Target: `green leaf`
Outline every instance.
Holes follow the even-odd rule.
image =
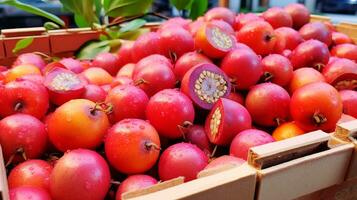
[[[170,3],[175,6],[178,10],[190,9],[190,8],[192,4],[193,0],[170,0]]]
[[[137,15],[145,13],[149,8],[154,0],[103,0],[103,6],[105,13],[105,15],[112,17],[120,17],[118,16],[124,17]]]
[[[74,13],[76,23],[79,27],[90,26],[94,23],[98,23],[99,19],[97,15],[97,10],[96,12],[97,7],[96,0],[81,0],[83,1],[75,0],[60,0],[65,10],[67,10]]]
[[[109,39],[107,35],[101,34],[100,33],[99,39],[100,41],[104,41]]]
[[[150,29],[148,28],[142,28],[132,31],[127,32],[120,34],[120,38],[122,39],[131,40],[136,40],[140,35],[150,32]]]
[[[80,49],[76,56],[79,59],[94,59],[97,54],[104,52],[109,52],[110,50],[109,40],[104,40],[106,41],[92,41],[86,44]]]
[[[146,20],[142,19],[136,19],[132,21],[128,23],[127,23],[121,27],[119,31],[122,33],[136,30],[140,28],[141,27],[146,24]]]
[[[192,19],[196,19],[200,16],[204,14],[208,7],[208,0],[193,0],[192,4],[190,10],[189,8],[190,12],[189,17]]]
[[[17,42],[14,49],[11,51],[15,54],[21,50],[26,48],[30,45],[31,45],[34,39],[33,37],[29,37],[22,39]]]
[[[45,25],[44,26],[46,30],[53,30],[60,29],[60,26],[55,23],[51,22],[47,22],[43,24]]]
[[[30,5],[28,4],[22,3],[16,0],[2,0],[4,1],[0,1],[0,4],[4,4],[12,6],[29,13],[43,17],[48,19],[58,24],[63,27],[65,27],[65,24],[63,20],[62,20],[58,17],[52,14],[38,8]]]

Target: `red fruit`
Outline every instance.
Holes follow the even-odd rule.
[[[253,13],[249,13],[245,14],[244,13],[240,13],[235,17],[235,21],[234,26],[233,26],[236,31],[239,31],[242,27],[251,22],[256,21],[264,21],[264,19]]]
[[[102,85],[100,86],[106,93],[110,93],[109,92],[112,88],[110,84],[105,84],[107,85]]]
[[[117,56],[118,60],[118,64],[119,70],[124,66],[130,63],[133,63],[134,61],[132,57],[133,48],[134,46],[134,42],[132,41],[128,41],[124,43],[123,43],[118,51]]]
[[[16,188],[10,189],[9,194],[10,200],[51,200],[51,198],[49,194],[43,189],[34,187],[18,187]]]
[[[325,82],[325,78],[324,77],[321,73],[316,70],[312,68],[301,68],[294,71],[290,82],[290,86],[289,88],[290,94],[292,94],[299,88],[300,88],[305,85],[316,82]]]
[[[324,23],[320,22],[311,22],[309,23],[304,25],[299,31],[300,35],[302,36],[304,40],[308,40],[313,39],[318,40],[324,43],[328,46],[331,44],[332,40],[332,33],[329,29]]]
[[[57,61],[54,61],[50,63],[45,66],[42,70],[43,75],[47,75],[47,73],[51,71],[55,68],[61,68],[66,69],[66,67],[64,65]]]
[[[210,112],[206,120],[205,125],[205,130],[208,137],[211,143],[219,145],[228,145],[232,140],[238,132],[251,128],[251,117],[245,107],[240,104],[228,99],[224,98],[220,98],[214,106]]]
[[[327,64],[322,73],[326,80],[326,82],[330,84],[339,90],[346,89],[353,89],[357,88],[357,64],[351,60],[343,58],[337,58],[337,59]]]
[[[163,54],[163,53],[160,46],[160,38],[158,33],[153,32],[149,32],[140,36],[139,37],[135,42],[132,48],[132,56],[133,62],[137,62],[143,58],[153,54]]]
[[[16,59],[13,64],[13,66],[16,66],[26,64],[31,64],[39,68],[39,69],[43,69],[46,65],[45,61],[42,58],[42,57],[34,53],[26,53],[19,55]]]
[[[110,84],[111,88],[113,88],[120,85],[134,85],[134,83],[132,79],[126,76],[116,76],[118,77],[114,78],[113,82]]]
[[[245,105],[245,99],[243,95],[239,93],[237,93],[231,92],[227,98],[236,102],[242,105]]]
[[[129,64],[124,65],[118,72],[116,76],[124,76],[130,78],[132,78],[133,71],[136,65],[132,63],[127,63]]]
[[[289,60],[285,57],[281,55],[277,54],[272,54],[268,56],[267,56],[262,60],[262,64],[264,73],[263,72],[262,80],[265,82],[270,82],[274,83],[283,87],[289,84],[293,73],[293,68]]]
[[[225,97],[229,95],[231,89],[231,85],[228,78],[224,72],[216,66],[212,64],[207,63],[201,64],[196,66],[188,71],[184,76],[182,80],[181,87],[181,91],[189,97],[190,97],[194,104],[201,108],[206,109],[211,109],[216,101],[221,97]]]
[[[105,153],[108,160],[111,165],[117,170],[122,173],[129,174],[133,174],[142,173],[150,169],[156,162],[159,156],[160,146],[160,141],[159,136],[157,132],[154,127],[147,122],[143,120],[137,119],[125,119],[115,124],[108,132],[105,142]]]
[[[300,44],[295,48],[291,54],[290,59],[291,62],[294,68],[295,69],[305,67],[311,67],[316,69],[320,71],[324,66],[328,63],[330,54],[327,45],[317,40],[309,40]]]
[[[68,70],[67,70],[60,68],[55,68],[46,74],[44,84],[48,90],[51,102],[57,105],[60,105],[70,100],[80,98],[83,94],[85,91],[85,83],[74,73]]]
[[[195,116],[195,113],[193,105],[190,99],[186,95],[175,89],[166,89],[157,93],[151,97],[146,109],[146,116],[149,121],[155,128],[159,133],[162,136],[170,138],[178,138],[182,137],[184,133],[182,129],[187,123],[192,124]]]
[[[285,50],[280,54],[289,59],[290,59],[290,58],[292,51],[288,49]]]
[[[263,73],[261,62],[261,59],[252,51],[244,49],[235,49],[230,52],[227,55],[222,61],[221,65],[221,69],[228,75],[231,80],[234,87],[238,89],[248,89],[257,83]]]
[[[94,59],[92,65],[93,63],[93,66],[101,68],[105,70],[113,76],[117,73],[120,67],[119,65],[120,63],[119,58],[115,55],[111,53],[103,52],[105,53],[99,53]]]
[[[299,127],[298,127],[294,121],[290,122],[287,122],[280,125],[273,131],[272,136],[276,141],[284,140],[289,138],[304,134],[305,132]]]
[[[186,182],[197,178],[197,174],[202,170],[203,170],[208,163],[208,158],[205,153],[201,150],[195,145],[187,143],[178,143],[171,146],[164,151],[161,156],[158,165],[158,170],[160,179],[164,181],[172,179],[183,175],[185,183]]]
[[[159,38],[160,43],[161,44],[159,44],[162,49],[164,55],[169,58],[174,62],[185,53],[190,52],[194,50],[194,40],[190,33],[186,30],[182,28],[177,28],[176,26],[174,27],[169,27],[161,30],[159,34],[160,40]]]
[[[153,65],[158,65],[156,64],[164,65],[172,69],[174,68],[170,60],[169,59],[162,55],[156,54],[152,54],[154,55],[150,55],[140,60],[136,65],[134,69],[133,74],[137,73],[141,68],[147,67]]]
[[[194,21],[189,24],[189,26],[188,30],[194,38],[196,34],[200,27],[205,24],[205,22],[204,17],[200,17],[198,18]]]
[[[153,95],[159,91],[169,88],[174,88],[176,81],[175,76],[172,69],[165,64],[161,63],[155,63],[157,64],[152,64],[141,67],[138,67],[141,65],[137,65],[135,69],[134,68],[133,79],[134,83],[140,88],[145,91],[145,92],[148,96],[152,96]]]
[[[36,74],[41,75],[41,71],[35,66],[31,64],[22,64],[24,65],[19,65],[12,68],[4,73],[2,74],[6,76],[5,77],[4,82],[7,83],[15,80],[22,77],[23,76],[31,74]]]
[[[164,29],[170,26],[173,26],[183,28],[187,30],[189,29],[189,24],[193,21],[186,19],[185,19],[181,17],[173,17],[166,21],[161,24],[160,29]]]
[[[213,24],[208,22],[200,27],[195,36],[195,48],[198,50],[202,50],[204,54],[212,58],[221,58],[225,56],[229,51],[235,48],[236,43],[236,39],[228,32]]]
[[[299,29],[304,25],[310,22],[310,12],[304,5],[295,3],[287,5],[284,9],[291,15],[293,22],[293,28],[297,30]]]
[[[59,61],[62,64],[69,70],[77,74],[82,72],[84,69],[80,61],[72,58],[63,58],[63,59]]]
[[[17,113],[22,113],[31,115],[39,119],[44,117],[49,107],[48,93],[43,85],[31,81],[23,80],[14,81],[10,82],[5,85],[0,85],[0,103],[1,107],[0,112],[0,117],[5,117]]]
[[[80,74],[80,77],[88,82],[88,83],[97,85],[102,86],[102,85],[111,84],[112,80],[113,82],[113,77],[106,71],[104,69],[97,67],[92,67],[87,69]]]
[[[77,149],[65,153],[57,162],[51,174],[50,181],[50,192],[53,200],[80,200],[84,199],[89,200],[99,200],[104,199],[110,186],[110,173],[109,168],[105,160],[97,153],[93,151],[85,149]]]
[[[39,158],[43,154],[46,149],[47,141],[47,133],[44,124],[36,118],[30,115],[24,114],[16,114],[3,118],[0,122],[0,143],[4,157],[5,162],[12,163],[17,163],[26,159]]]
[[[263,19],[269,23],[274,29],[281,27],[292,27],[293,23],[291,15],[286,11],[283,9],[279,7],[273,7],[271,8],[270,8],[262,14]]]
[[[271,53],[273,52],[276,41],[274,30],[270,24],[264,21],[257,21],[246,24],[245,26],[244,26],[238,31],[237,38],[238,41],[247,45],[251,48],[258,54],[262,55],[266,55]]]
[[[274,30],[275,34],[280,40],[278,39],[276,43],[280,43],[282,39],[283,40],[285,45],[284,49],[294,50],[298,45],[304,41],[302,37],[299,33],[299,32],[291,28],[287,27],[282,27]]]
[[[235,33],[235,32],[232,26],[226,22],[222,20],[213,20],[209,22],[212,24],[213,24],[218,27],[222,30],[224,30],[229,34],[233,35],[234,37]]]
[[[249,129],[243,131],[236,135],[232,142],[230,146],[230,155],[233,156],[240,158],[244,160],[247,160],[248,154],[248,150],[252,147],[259,146],[264,144],[273,142],[275,141],[273,137],[267,133],[263,131],[255,129]]]
[[[204,168],[205,170],[208,169],[214,168],[226,165],[232,165],[239,166],[246,162],[244,159],[243,161],[243,159],[228,155],[224,155],[219,157],[213,160]]]
[[[15,80],[24,80],[31,81],[37,84],[42,85],[43,85],[44,81],[44,77],[42,75],[36,74],[27,74],[29,75],[25,75]]]
[[[253,87],[249,92],[246,98],[246,107],[251,115],[254,122],[259,125],[266,126],[276,126],[285,121],[289,120],[289,115],[290,97],[287,91],[283,88],[278,85],[271,83],[263,83]]]
[[[343,33],[339,32],[332,32],[332,45],[336,45],[343,44],[347,43],[354,44],[354,41],[347,35]]]
[[[349,90],[343,90],[338,93],[340,93],[343,104],[343,113],[344,113],[351,116],[355,118],[357,118],[357,91]]]
[[[58,107],[47,122],[49,138],[52,144],[59,150],[63,152],[73,149],[82,148],[94,149],[100,145],[106,132],[110,126],[109,121],[105,112],[101,106],[94,103],[94,102],[84,99],[75,99],[77,100],[72,100]]]
[[[121,85],[113,88],[108,94],[105,101],[108,105],[112,105],[113,109],[111,115],[111,122],[114,123],[127,118],[134,118],[145,119],[145,112],[149,99],[145,92],[139,88],[132,85]]]
[[[357,62],[357,46],[353,44],[342,44],[335,46],[331,51],[331,56],[335,56],[341,58],[346,58],[354,61]]]
[[[31,187],[35,187],[43,189],[49,191],[49,178],[53,168],[50,164],[42,160],[28,160],[18,165],[14,168],[11,171],[8,177],[8,185],[10,189],[18,187],[26,186]]]
[[[107,94],[101,87],[96,85],[90,84],[89,84],[85,86],[85,91],[83,95],[83,98],[95,102],[104,102],[105,99]]]
[[[296,90],[293,94],[291,99],[290,108],[291,115],[296,124],[305,131],[312,131],[320,129],[324,131],[329,131],[334,130],[337,122],[341,116],[343,107],[341,98],[337,90],[333,87],[326,83],[319,82],[306,85]]]
[[[174,68],[174,72],[177,80],[181,81],[186,72],[195,66],[199,64],[206,63],[212,63],[212,61],[208,58],[202,54],[195,52],[189,52],[180,57],[176,62]]]
[[[120,184],[116,194],[116,200],[121,200],[122,198],[122,194],[128,192],[135,191],[141,189],[147,188],[157,183],[157,180],[152,177],[151,176],[138,174],[139,175],[132,175],[128,177],[122,182]]]
[[[192,125],[186,130],[185,137],[188,142],[193,144],[200,148],[203,151],[208,155],[209,154],[212,152],[212,144],[210,143],[206,133],[203,126],[199,125]]]
[[[206,21],[218,20],[222,20],[226,22],[230,25],[232,26],[234,24],[235,16],[234,12],[233,12],[227,8],[223,7],[216,7],[214,8],[213,8],[208,11],[207,12],[204,17]]]

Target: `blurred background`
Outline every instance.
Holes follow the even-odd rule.
[[[261,12],[270,7],[277,6],[284,6],[291,3],[301,3],[306,5],[312,13],[331,17],[333,24],[342,21],[357,22],[357,0],[209,0],[209,8],[221,5],[228,4],[231,10],[238,12]],[[0,5],[0,29],[10,28],[43,26],[44,22],[49,21],[43,18],[29,14],[23,11],[17,10],[16,8],[4,5]],[[22,2],[27,3],[42,9],[58,16],[73,27],[74,27],[74,23],[73,16],[63,10],[58,0],[19,0]],[[167,16],[177,16],[179,15],[178,11],[169,6],[169,0],[154,0],[152,11],[160,13]]]

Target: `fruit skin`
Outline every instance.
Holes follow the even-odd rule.
[[[211,143],[218,145],[228,145],[236,135],[238,132],[251,128],[252,122],[251,116],[245,107],[240,104],[228,99],[224,98],[220,98],[214,106],[206,119],[205,126],[205,131]],[[220,112],[222,116],[221,118],[221,122],[219,125],[217,134],[213,134],[211,128],[211,120],[215,111],[218,108],[220,108]]]
[[[105,141],[105,153],[108,160],[111,165],[117,170],[122,173],[129,174],[134,174],[146,172],[148,170],[155,164],[159,156],[160,142],[159,136],[157,132],[153,126],[147,122],[143,120],[137,119],[124,119],[111,127],[108,132]]]
[[[273,142],[275,141],[273,137],[267,133],[263,131],[255,129],[249,129],[243,131],[236,135],[232,142],[230,146],[230,155],[233,156],[240,158],[244,160],[247,160],[248,154],[249,149],[252,147],[259,146],[264,144]]]
[[[10,188],[9,195],[10,200],[51,200],[51,198],[49,194],[43,189],[34,187],[30,187],[22,186],[24,187],[19,187],[11,189]]]
[[[206,55],[211,58],[221,58],[225,56],[229,51],[235,48],[236,43],[236,39],[227,32],[216,25],[212,23],[207,22],[198,29],[194,39],[195,45],[196,50],[201,50]],[[226,36],[227,42],[226,41],[222,42],[225,46],[221,47],[215,42],[214,37],[212,33],[212,30],[220,30],[218,31],[222,33],[221,34]],[[220,38],[221,42],[222,38]]]
[[[85,99],[87,99],[94,102],[104,102],[105,99],[107,94],[100,86],[92,84],[89,84],[85,86],[85,91],[82,97]]]
[[[41,75],[41,73],[40,69],[35,66],[31,64],[21,64],[23,65],[19,65],[12,68],[5,74],[5,77],[4,82],[7,83],[13,81],[14,81],[18,78],[20,78],[23,76],[31,74],[36,74]]]
[[[145,111],[149,102],[149,98],[144,91],[137,87],[130,85],[121,85],[113,88],[108,94],[105,101],[109,105],[110,103],[113,107],[113,111],[110,115],[111,123],[115,123],[124,119],[129,118],[134,118],[145,119]]]
[[[43,85],[39,84],[30,81],[22,80],[24,81],[18,80],[20,81],[15,81],[8,83],[5,85],[0,85],[0,103],[1,107],[0,112],[0,117],[5,117],[13,114],[18,113],[28,114],[40,119],[44,117],[49,107],[49,97],[48,93],[46,89]]]
[[[132,57],[132,53],[134,44],[134,41],[128,41],[124,43],[123,43],[117,53],[118,63],[119,70],[124,66],[130,63],[133,63],[134,61]]]
[[[287,5],[284,9],[291,15],[293,22],[293,28],[297,30],[301,28],[304,25],[310,22],[310,13],[309,11],[304,5],[296,3],[295,3]]]
[[[103,85],[110,84],[113,80],[113,78],[108,72],[101,68],[97,67],[92,67],[83,71],[81,74],[90,84],[93,84],[101,86]]]
[[[47,133],[44,125],[41,121],[34,117],[30,115],[24,114],[15,114],[4,118],[0,122],[0,144],[2,148],[3,153],[5,162],[8,162],[10,157],[15,154],[15,156],[12,163],[17,163],[23,160],[22,151],[27,159],[38,158],[43,154],[46,149],[47,141]]]
[[[343,90],[339,91],[343,104],[343,113],[344,113],[351,116],[355,118],[357,118],[357,91],[349,90]]]
[[[16,59],[13,64],[13,66],[16,66],[26,64],[31,64],[37,67],[41,70],[46,66],[46,64],[42,57],[36,54],[32,53],[25,53],[20,55],[16,58]]]
[[[205,131],[204,127],[200,125],[193,125],[189,127],[188,127],[186,131],[185,132],[185,137],[188,142],[197,146],[198,147],[208,155],[212,152],[213,148],[212,149],[212,145],[209,140]]]
[[[128,177],[120,184],[116,194],[116,200],[122,200],[121,195],[127,192],[135,191],[139,189],[143,189],[151,186],[156,184],[157,182],[157,180],[152,177],[151,176],[138,174],[139,175],[132,175]]]
[[[119,58],[115,55],[111,53],[105,52],[101,53],[99,53],[94,59],[92,64],[96,67],[99,67],[105,70],[110,74],[113,76],[115,76],[118,71],[120,67],[119,65],[120,63]]]
[[[79,73],[83,72],[84,69],[80,61],[72,58],[64,58],[59,61],[59,62],[64,65],[67,69],[73,72],[78,74]]]
[[[242,94],[238,93],[231,92],[227,98],[236,102],[242,105],[245,105],[245,98]]]
[[[262,77],[263,81],[266,82],[270,82],[274,83],[283,87],[289,84],[293,73],[293,68],[289,60],[285,57],[281,55],[277,54],[272,54],[263,58],[262,63],[264,73]]]
[[[327,45],[317,40],[312,39],[304,42],[298,45],[292,52],[290,58],[290,60],[295,70],[296,69],[304,67],[312,67],[318,70],[322,70],[322,67],[328,63],[330,55],[329,52]]]
[[[303,67],[305,68],[301,68],[294,71],[290,82],[289,90],[290,94],[293,94],[297,89],[302,87],[310,83],[319,82],[325,82],[325,79],[323,75],[315,69],[311,68]]]
[[[149,32],[138,37],[136,41],[134,43],[132,53],[132,58],[134,63],[137,62],[143,58],[153,54],[163,54],[163,52],[160,45],[160,38],[158,33],[153,32]]]
[[[206,63],[212,63],[212,61],[204,55],[196,52],[188,52],[181,56],[176,62],[174,68],[174,73],[176,77],[176,80],[181,81],[186,72],[195,66],[199,64]]]
[[[292,27],[293,22],[290,14],[283,9],[284,8],[276,7],[271,7],[273,8],[269,8],[267,11],[263,12],[262,16],[266,22],[267,21],[274,29],[281,27]]]
[[[285,41],[285,49],[294,50],[298,45],[304,41],[302,37],[299,33],[299,32],[291,28],[287,27],[281,27],[274,30],[275,34],[278,38],[283,38]],[[278,43],[280,42],[278,39],[276,43]]]
[[[336,46],[331,49],[331,56],[333,56],[341,58],[346,58],[354,61],[357,62],[357,46],[353,44],[341,44]]]
[[[351,79],[347,77],[349,76],[353,76],[351,78],[352,80],[354,76],[356,80],[357,76],[357,64],[353,61],[348,59],[342,58],[338,58],[328,63],[324,68],[322,73],[326,80],[326,82],[332,85],[337,88],[337,83],[341,81],[347,81]],[[352,83],[351,90],[352,88],[357,86],[352,86],[354,85]]]
[[[182,28],[187,30],[189,29],[189,25],[192,21],[192,20],[181,18],[183,17],[173,17],[162,23],[159,29],[160,31],[160,29],[164,29],[170,26],[173,26]]]
[[[329,84],[321,82],[316,82],[304,86],[296,90],[293,94],[291,99],[290,108],[291,115],[293,119],[300,128],[305,131],[312,131],[320,129],[324,131],[330,131],[335,129],[336,123],[340,118],[342,114],[343,106],[341,98],[337,90]]]
[[[213,20],[211,21],[210,22],[210,23],[215,25],[221,29],[226,31],[227,33],[231,35],[235,35],[235,32],[232,26],[226,22],[222,20]]]
[[[50,164],[42,160],[38,160],[34,159],[35,160],[28,160],[18,165],[10,171],[10,173],[8,177],[8,185],[10,189],[18,187],[26,186],[29,187],[37,187],[49,191],[49,178],[53,168]]]
[[[116,76],[118,77],[119,76],[124,76],[130,78],[132,78],[132,74],[135,67],[135,64],[131,63],[127,63],[129,64],[124,65],[118,72]]]
[[[238,31],[244,26],[249,23],[253,21],[263,21],[265,20],[261,17],[253,13],[249,13],[243,14],[245,13],[239,13],[235,18],[235,22],[233,26],[233,28],[237,31]]]
[[[272,135],[273,138],[277,141],[283,140],[286,139],[300,135],[305,133],[302,129],[297,126],[295,122],[288,122],[280,125],[275,129]]]
[[[185,183],[186,182],[197,178],[197,174],[202,170],[203,170],[208,163],[208,158],[205,153],[201,150],[195,145],[187,143],[177,143],[167,148],[162,154],[159,161],[158,166],[158,170],[160,179],[164,181],[172,179],[183,175]]]
[[[77,149],[65,153],[57,162],[52,171],[50,178],[50,193],[53,200],[79,200],[83,199],[90,200],[101,200],[105,197],[110,185],[110,173],[109,168],[105,160],[97,153],[93,151],[85,149]]]
[[[182,137],[184,133],[180,126],[185,126],[185,123],[189,122],[188,123],[192,124],[195,116],[195,111],[191,100],[183,93],[175,89],[166,89],[157,93],[151,97],[147,105],[146,112],[146,116],[149,121],[155,128],[159,132],[160,136],[168,137],[169,138],[174,139]]]
[[[234,23],[235,18],[235,14],[230,10],[228,8],[222,7],[216,7],[211,9],[205,14],[205,16],[204,17],[206,21],[218,20],[222,20],[226,22],[232,26]]]
[[[318,40],[324,43],[328,46],[332,43],[332,33],[324,23],[320,22],[311,22],[309,23],[304,25],[299,31],[300,35],[302,36],[304,40],[308,40],[313,39]]]
[[[222,61],[221,65],[221,69],[226,73],[229,78],[233,80],[232,82],[233,86],[237,89],[248,89],[252,86],[256,84],[259,80],[263,72],[263,69],[261,63],[261,59],[252,51],[244,49],[234,49],[227,54]]]
[[[267,22],[263,21],[255,21],[247,24],[240,29],[237,34],[237,39],[238,41],[247,45],[254,50],[254,52],[260,55],[267,55],[273,52],[276,41],[274,30],[271,25]]]
[[[110,83],[111,88],[113,88],[119,85],[134,85],[134,83],[132,79],[128,77],[124,76],[117,76],[117,78],[116,76],[111,84]]]
[[[332,45],[336,45],[343,44],[347,43],[354,44],[354,41],[347,35],[343,33],[337,32],[332,32]]]
[[[289,115],[290,97],[288,93],[285,89],[280,86],[273,83],[263,83],[255,86],[250,90],[246,98],[246,107],[251,115],[254,122],[259,125],[266,126],[277,126],[280,122],[289,120]]]
[[[174,61],[174,62],[185,53],[190,52],[194,50],[194,40],[190,33],[186,30],[182,28],[173,27],[169,27],[160,31],[159,36],[160,37],[159,41],[164,55]]]
[[[218,167],[226,165],[232,165],[239,166],[246,162],[244,159],[243,161],[243,159],[228,155],[225,155],[221,156],[212,160],[204,169],[209,169]]]
[[[102,111],[98,107],[94,102],[84,99],[76,99],[65,103],[56,109],[54,113],[51,116],[47,123],[48,132],[49,138],[52,144],[59,150],[63,152],[73,149],[80,148],[84,148],[93,149],[100,145],[102,141],[105,134],[110,126],[108,118],[106,114]]]

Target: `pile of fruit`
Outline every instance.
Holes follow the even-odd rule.
[[[58,61],[48,62],[35,53],[20,54],[10,68],[0,67],[0,141],[8,173],[8,181],[11,200],[26,199],[85,200],[121,199],[123,193],[147,187],[182,175],[188,181],[195,179],[200,171],[229,163],[239,165],[245,162],[250,147],[285,139],[316,130],[333,131],[343,112],[357,118],[357,47],[347,35],[337,32],[331,23],[309,22],[311,13],[301,4],[291,4],[284,8],[270,8],[259,16],[252,13],[238,15],[225,8],[214,8],[195,21],[178,18],[173,18],[163,23],[157,31],[144,34],[135,41],[127,41],[116,54],[102,52],[93,60],[82,61],[71,58],[64,58]]]

